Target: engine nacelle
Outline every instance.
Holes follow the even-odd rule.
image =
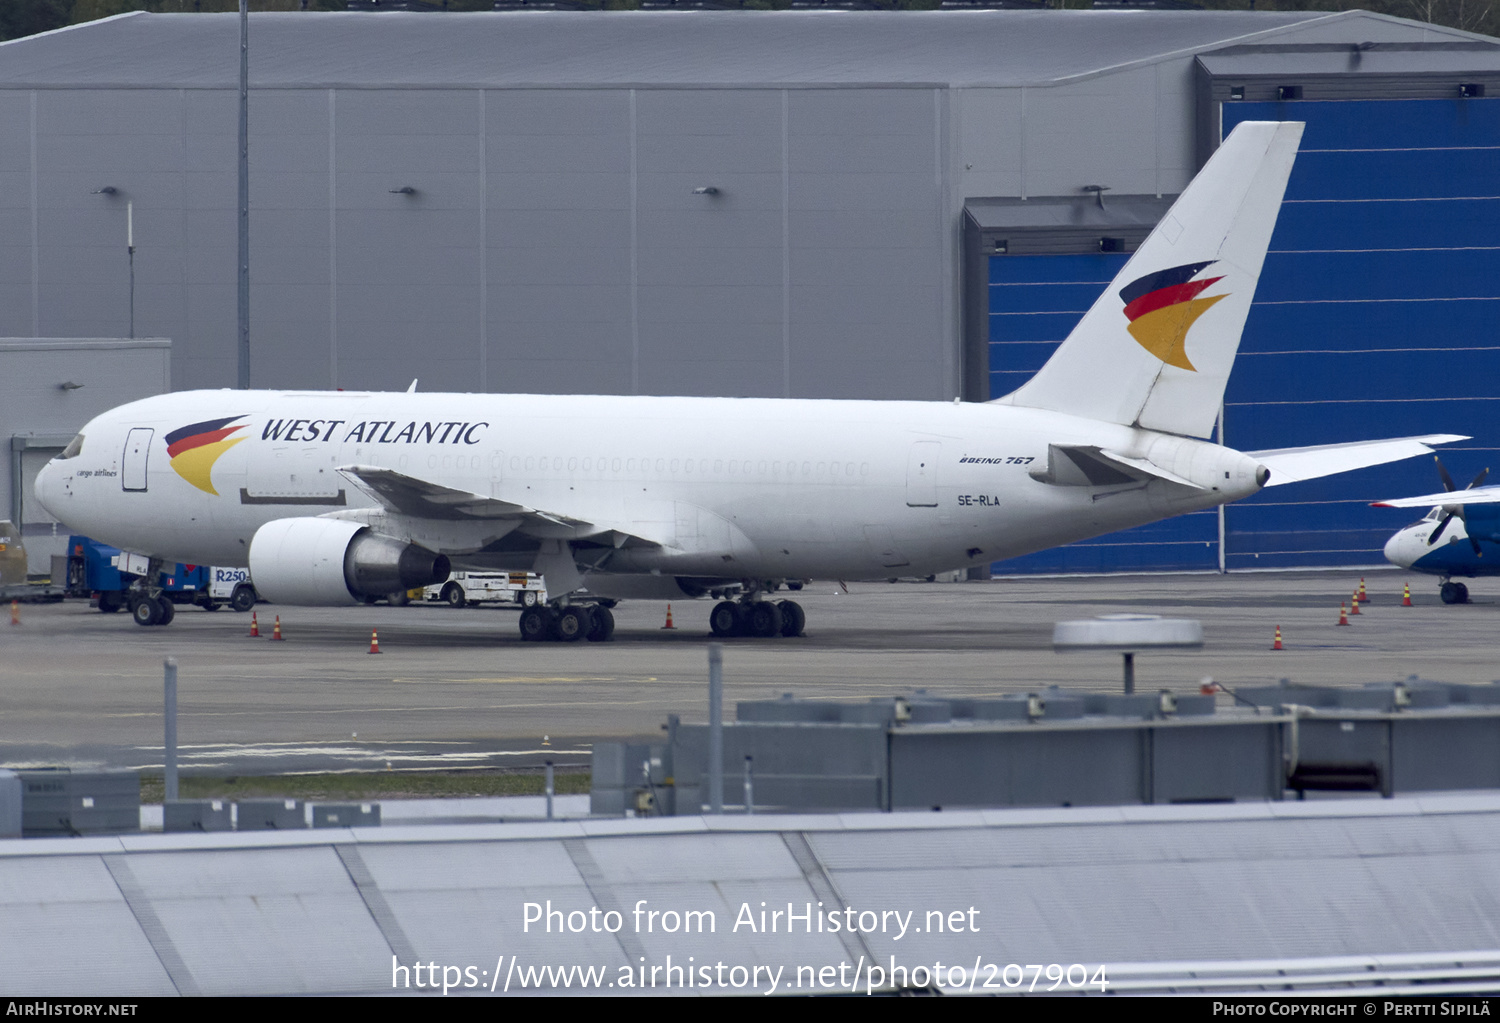
[[[443,582],[451,572],[448,558],[406,541],[372,532],[367,526],[343,520],[307,517],[274,520],[257,529],[249,548],[250,573],[257,591],[270,602],[298,605],[350,605],[361,600]]]

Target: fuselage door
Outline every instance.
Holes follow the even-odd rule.
[[[132,428],[128,434],[123,454],[121,478],[123,491],[143,492],[147,490],[147,467],[150,445],[155,430],[149,428]]]
[[[917,441],[912,444],[909,456],[907,479],[907,505],[913,507],[937,507],[937,468],[941,445],[939,441]]]

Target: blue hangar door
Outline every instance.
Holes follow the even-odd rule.
[[[1308,124],[1226,396],[1223,442],[1242,451],[1445,431],[1474,436],[1443,459],[1461,485],[1492,461],[1500,423],[1500,100],[1487,99],[1225,102],[1222,132],[1245,120],[1302,120]],[[1431,462],[1418,459],[1269,490],[1225,509],[1224,566],[1230,570],[1382,564],[1384,540],[1412,516],[1368,506],[1380,498],[1441,489]],[[989,396],[1008,394],[1041,366],[1123,264],[1133,243],[1122,252],[1020,254],[986,249]],[[1220,564],[1218,513],[1210,510],[994,564],[999,574],[1152,570],[1216,570]]]
[[[1307,126],[1226,396],[1224,440],[1236,449],[1259,449],[1438,432],[1473,436],[1442,458],[1460,487],[1491,462],[1500,430],[1500,99],[1450,99],[1224,103],[1223,133],[1244,120],[1304,120]],[[1378,499],[1442,490],[1442,483],[1429,459],[1412,460],[1271,489],[1226,509],[1226,563],[1232,569],[1384,564],[1382,545],[1412,514],[1368,506]]]

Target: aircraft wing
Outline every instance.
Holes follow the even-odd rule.
[[[1385,501],[1373,502],[1371,506],[1398,508],[1425,507],[1494,503],[1500,503],[1500,486],[1489,486]]]
[[[1455,442],[1470,439],[1466,436],[1438,434],[1410,437],[1259,451],[1243,452],[1270,470],[1270,477],[1265,486],[1282,485],[1386,463],[1433,452],[1429,445]]]
[[[654,545],[664,544],[664,538],[643,535],[637,526],[599,521],[596,516],[582,517],[553,510],[545,510],[436,484],[386,468],[356,465],[341,467],[337,470],[362,491],[390,511],[401,515],[434,520],[520,520],[516,532],[556,538],[560,527],[571,532],[574,538],[597,537],[608,533],[612,545],[618,547],[633,539]]]

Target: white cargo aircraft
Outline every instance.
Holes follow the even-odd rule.
[[[1239,125],[1044,367],[1018,391],[990,403],[604,396],[232,391],[182,392],[136,401],[95,418],[36,479],[43,506],[73,530],[163,561],[248,566],[260,594],[276,603],[338,605],[438,582],[453,568],[529,570],[544,574],[551,604],[522,613],[524,639],[605,640],[612,635],[614,599],[726,596],[709,615],[716,635],[798,636],[805,622],[800,606],[771,594],[795,580],[916,576],[979,565],[1241,499],[1263,488],[1420,454],[1448,434],[1244,454],[1206,440],[1214,425],[1303,128],[1300,123],[1247,123]],[[142,625],[160,620],[158,594],[141,589],[132,608]]]

